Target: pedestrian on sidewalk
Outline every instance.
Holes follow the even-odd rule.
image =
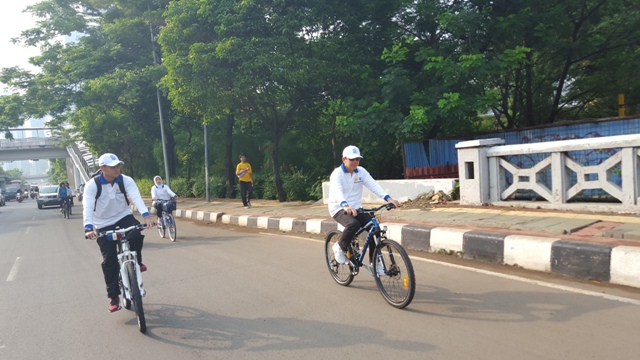
[[[240,161],[236,168],[236,174],[239,179],[241,196],[242,201],[243,205],[247,209],[251,207],[250,201],[253,196],[253,189],[254,183],[252,175],[252,168],[250,164],[246,161],[246,155],[242,152],[239,157]]]
[[[346,251],[351,240],[359,229],[371,220],[371,216],[367,213],[358,213],[358,209],[362,208],[362,192],[364,187],[397,207],[401,206],[399,202],[390,197],[365,169],[359,165],[362,158],[358,147],[350,145],[343,150],[342,164],[333,171],[330,177],[330,184],[328,208],[331,216],[344,227],[341,239],[333,247],[336,262],[343,264],[347,263]],[[371,263],[375,248],[373,243],[369,253]]]

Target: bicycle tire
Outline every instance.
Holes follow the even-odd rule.
[[[132,302],[126,297],[126,293],[124,287],[124,285],[122,279],[121,274],[119,274],[119,283],[120,291],[122,299],[123,307],[128,310],[131,308]]]
[[[170,214],[166,217],[166,221],[168,229],[168,233],[169,237],[172,242],[175,242],[177,237],[177,230],[175,221],[174,216]]]
[[[413,267],[410,258],[402,246],[395,241],[387,239],[382,241],[376,249],[375,256],[376,262],[381,255],[385,268],[385,274],[378,274],[377,266],[373,265],[375,282],[383,298],[391,305],[399,309],[402,309],[410,304],[415,294],[415,276]]]
[[[68,208],[66,204],[64,202],[62,207],[63,209],[63,218],[64,218],[68,219],[69,217],[68,212]]]
[[[339,241],[342,235],[341,231],[334,230],[328,233],[325,240],[325,257],[329,272],[334,280],[339,284],[343,286],[348,286],[353,281],[354,277],[349,264],[340,264],[335,260],[335,256],[332,247],[335,243]]]
[[[167,223],[166,222],[163,214],[163,217],[161,217],[159,222],[157,225],[158,232],[161,238],[164,238],[165,236],[165,226],[163,226],[163,222]]]
[[[146,321],[143,306],[141,293],[138,285],[136,269],[133,263],[129,262],[127,265],[127,272],[129,277],[132,300],[136,315],[137,316],[138,326],[141,333],[146,333]]]

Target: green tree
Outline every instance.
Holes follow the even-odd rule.
[[[33,58],[31,63],[40,67],[41,72],[33,74],[15,69],[3,69],[2,81],[23,91],[21,113],[41,117],[47,114],[53,118],[49,125],[57,125],[64,130],[66,124],[74,125],[70,135],[87,142],[94,153],[115,152],[124,159],[126,172],[133,176],[140,175],[149,176],[156,173],[159,167],[153,152],[154,145],[159,142],[160,134],[158,123],[158,102],[156,98],[156,83],[165,74],[162,65],[154,66],[152,51],[151,32],[156,31],[162,25],[158,10],[166,7],[166,2],[124,1],[56,1],[48,0],[29,7],[29,11],[42,19],[36,27],[23,32],[21,39],[26,45],[39,46],[42,50],[42,55]],[[168,153],[175,154],[171,126],[166,126]],[[71,36],[75,34],[77,40],[62,44],[57,40],[59,36]],[[170,170],[175,172],[176,158],[170,157]]]
[[[21,169],[10,169],[5,171],[5,174],[13,180],[18,180],[23,181],[24,179],[24,175]]]
[[[631,1],[575,0],[561,2],[547,1],[477,1],[451,3],[424,1],[416,2],[398,17],[407,35],[389,50],[386,57],[397,74],[416,87],[411,97],[413,108],[436,120],[426,122],[434,125],[428,137],[435,137],[438,133],[451,134],[446,128],[475,130],[473,124],[478,124],[478,115],[490,109],[495,116],[495,127],[505,129],[551,123],[561,120],[576,119],[597,109],[603,110],[604,100],[619,92],[635,93],[631,84],[610,81],[621,78],[620,68],[627,70],[637,54],[637,39],[640,34],[639,10]],[[610,100],[608,110],[600,113],[616,114]]]
[[[66,159],[60,159],[49,159],[50,167],[47,174],[51,184],[58,184],[67,180]]]
[[[322,87],[319,75],[328,70],[325,63],[313,56],[314,48],[300,33],[305,27],[305,7],[269,1],[252,1],[240,3],[233,1],[208,2],[192,1],[173,2],[167,13],[167,26],[161,34],[161,41],[169,70],[167,80],[174,105],[188,104],[207,120],[237,118],[239,113],[248,121],[258,121],[270,135],[269,152],[278,200],[285,202],[286,198],[280,174],[280,143],[283,135],[295,125],[301,112],[320,96]],[[182,85],[187,83],[192,84],[187,88]]]

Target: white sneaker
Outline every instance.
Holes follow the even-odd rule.
[[[334,252],[335,260],[340,264],[347,264],[347,259],[345,251],[341,249],[338,242],[336,242],[332,247],[332,248]]]
[[[378,277],[379,276],[386,276],[385,269],[381,260],[379,259],[375,262],[377,263],[376,268]]]

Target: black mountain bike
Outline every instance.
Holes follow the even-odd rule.
[[[70,202],[68,198],[64,198],[63,201],[62,205],[62,209],[63,217],[67,219],[69,219],[71,214],[71,209]]]
[[[347,253],[347,264],[341,264],[337,262],[332,248],[335,243],[339,241],[342,235],[341,231],[330,231],[325,240],[325,257],[330,274],[337,283],[344,286],[348,286],[359,272],[360,268],[364,266],[373,275],[378,289],[385,300],[391,305],[397,308],[402,309],[410,304],[415,294],[415,275],[409,256],[400,244],[386,237],[386,227],[381,227],[379,218],[375,214],[383,209],[389,210],[394,208],[394,204],[386,204],[377,208],[367,209],[358,209],[358,213],[369,213],[372,217],[371,221],[358,231],[350,243]],[[372,240],[375,244],[374,264],[369,265],[363,263],[366,252]],[[358,236],[365,231],[369,233],[361,248]]]

